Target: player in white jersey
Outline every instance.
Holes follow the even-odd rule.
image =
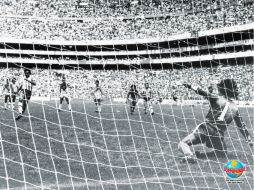
[[[239,112],[236,103],[233,101],[238,99],[238,89],[236,84],[234,80],[230,79],[225,79],[220,82],[217,86],[218,90],[218,94],[212,93],[213,89],[209,88],[209,91],[205,91],[200,88],[193,85],[187,84],[182,84],[186,87],[193,90],[198,94],[204,96],[209,102],[210,108],[206,116],[205,121],[197,126],[192,133],[187,136],[179,143],[178,148],[183,152],[186,157],[181,161],[196,162],[196,156],[200,156],[202,154],[199,152],[195,152],[195,154],[191,151],[190,146],[200,144],[205,144],[208,148],[212,148],[214,150],[210,152],[201,153],[206,156],[210,154],[216,154],[217,156],[226,154],[226,145],[224,141],[224,134],[229,127],[229,125],[234,119],[234,122],[245,139],[252,149],[253,144],[252,139],[241,116]]]
[[[154,113],[152,103],[152,93],[153,95],[151,88],[150,88],[148,83],[145,83],[145,87],[142,91],[141,94],[143,99],[144,105],[144,113],[147,114],[147,110],[148,108],[152,116]]]
[[[13,111],[15,103],[16,99],[16,95],[18,90],[18,85],[16,83],[16,78],[14,78],[16,77],[12,78],[12,80],[10,84],[11,90],[11,95],[10,93],[11,101],[11,108]]]
[[[31,71],[29,69],[25,69],[24,72],[24,76],[21,78],[19,86],[17,93],[19,93],[19,97],[18,110],[19,114],[16,118],[16,120],[19,120],[22,116],[22,115],[25,111],[30,99],[31,99],[33,85],[34,87],[36,84],[34,80],[31,75]]]
[[[67,86],[66,81],[63,77],[62,83],[60,85],[60,103],[58,111],[61,111],[62,107],[63,100],[65,100],[68,106],[69,111],[71,111],[71,108],[69,95]]]
[[[4,107],[6,111],[8,107],[9,109],[10,107],[10,106],[12,103],[11,95],[13,91],[12,87],[9,81],[9,79],[6,79],[6,83],[3,88],[3,92],[2,92],[4,96]]]
[[[103,92],[99,84],[99,82],[97,79],[95,82],[95,88],[93,92],[92,93],[93,97],[94,95],[94,100],[96,107],[97,105],[97,110],[94,112],[101,112],[101,104]]]

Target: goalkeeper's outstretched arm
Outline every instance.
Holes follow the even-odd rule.
[[[217,98],[217,95],[214,94],[207,91],[205,91],[198,86],[195,86],[187,83],[183,83],[182,85],[189,89],[191,89],[196,92],[196,93],[209,99],[212,98]]]

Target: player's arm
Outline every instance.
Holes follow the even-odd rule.
[[[25,80],[35,86],[36,86],[36,82],[32,79],[31,80],[25,79],[23,80]]]
[[[6,93],[5,92],[6,87],[7,88],[5,84],[2,90],[2,94]]]
[[[192,85],[187,83],[183,83],[183,87],[184,86],[187,88],[192,90],[196,93],[209,99],[212,98],[216,98],[218,97],[214,94],[209,92],[202,89],[198,86]]]
[[[246,124],[244,123],[242,118],[238,111],[237,110],[236,117],[235,115],[234,120],[236,124],[239,129],[240,132],[244,137],[247,143],[252,147],[253,147],[253,142],[251,137],[246,127]]]
[[[139,99],[143,97],[137,90],[137,94],[136,92],[138,99]]]

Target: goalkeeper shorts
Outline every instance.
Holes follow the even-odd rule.
[[[214,125],[215,124],[207,123],[209,122],[206,122],[199,124],[193,132],[193,133],[195,136],[198,143],[207,144],[205,145],[209,148],[219,149],[217,150],[223,150],[224,139],[224,135],[223,133],[218,131]]]

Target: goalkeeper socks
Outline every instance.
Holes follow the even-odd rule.
[[[185,142],[180,142],[178,145],[179,150],[181,150],[185,156],[193,156],[193,154],[188,144],[184,143]]]
[[[154,107],[150,106],[150,113],[153,114],[154,114],[153,108]]]

